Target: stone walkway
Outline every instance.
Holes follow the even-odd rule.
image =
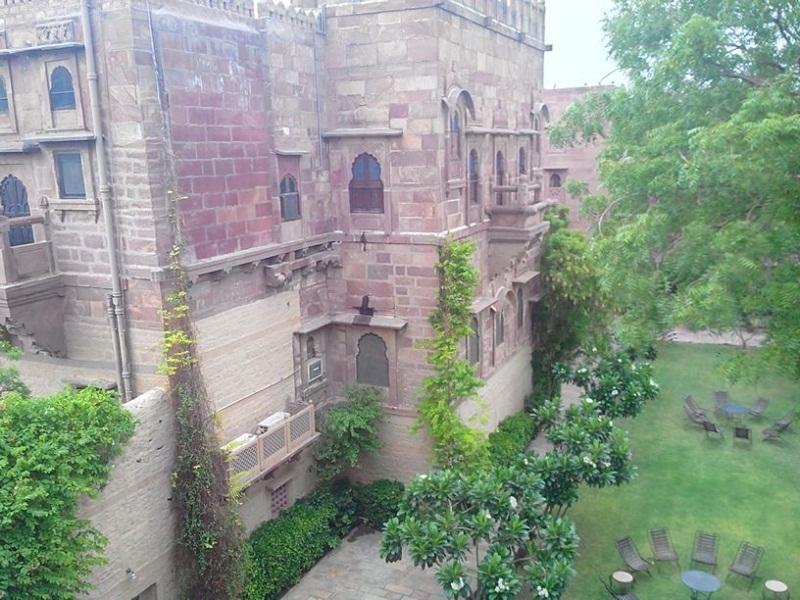
[[[374,532],[360,535],[352,535],[325,557],[306,574],[301,581],[284,596],[283,600],[439,600],[445,597],[441,592],[433,570],[422,570],[413,566],[412,562],[407,559],[394,563],[386,563],[378,555],[381,534]]]

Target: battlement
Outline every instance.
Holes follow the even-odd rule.
[[[280,21],[292,26],[314,30],[320,32],[324,31],[322,12],[312,7],[307,7],[301,6],[296,3],[288,5],[278,0],[256,0],[255,7],[255,16],[259,18]]]

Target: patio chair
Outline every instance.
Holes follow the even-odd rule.
[[[724,433],[722,428],[716,424],[710,421],[704,420],[702,425],[707,437],[711,434],[717,434],[720,438],[724,438]]]
[[[752,431],[750,428],[739,426],[735,426],[733,432],[733,440],[734,444],[737,440],[743,440],[748,442],[752,447]]]
[[[691,563],[697,563],[703,565],[710,566],[714,572],[717,565],[717,558],[718,536],[715,534],[698,530],[695,535],[694,544]]]
[[[749,543],[750,542],[743,541],[740,546],[736,556],[733,562],[729,568],[729,572],[726,578],[733,574],[735,574],[749,579],[749,589],[752,589],[753,582],[756,576],[756,572],[764,552],[763,548]]]
[[[688,395],[684,401],[684,405],[696,415],[705,416],[705,410],[699,407],[691,395]]]
[[[759,397],[754,404],[749,410],[750,417],[751,416],[759,418],[763,417],[769,401],[765,398]]]
[[[605,581],[601,578],[598,578],[604,588],[609,594],[612,597],[616,600],[639,600],[638,596],[634,593],[630,591],[628,592],[617,592]]]
[[[763,430],[763,441],[776,442],[783,442],[782,434],[784,430],[774,425]]]
[[[723,409],[724,406],[729,403],[729,397],[727,391],[718,391],[720,390],[714,392],[715,406],[715,413],[720,414],[724,412]]]
[[[652,576],[650,572],[651,563],[642,557],[635,545],[633,541],[629,536],[616,540],[616,546],[621,557],[630,570],[634,572],[644,572]]]
[[[654,561],[669,562],[675,562],[677,567],[680,568],[680,563],[678,555],[673,546],[671,538],[667,529],[663,528],[649,529],[649,539]]]
[[[706,419],[705,415],[701,415],[694,412],[691,409],[688,405],[684,405],[684,410],[689,419],[696,425],[703,427],[703,423],[707,420]]]
[[[779,428],[782,432],[787,430],[793,422],[793,418],[792,413],[788,413],[783,417],[775,422],[773,426]]]

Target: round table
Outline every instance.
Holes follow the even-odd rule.
[[[787,584],[778,580],[767,580],[764,584],[764,590],[762,593],[762,598],[766,598],[766,592],[770,592],[773,598],[790,598]]]
[[[685,571],[681,574],[682,581],[691,591],[691,598],[698,598],[698,594],[705,594],[707,599],[721,587],[721,582],[713,575],[704,571],[693,570]]]
[[[617,591],[628,592],[634,581],[634,578],[632,574],[626,571],[616,571],[611,574],[611,579],[617,588]]]

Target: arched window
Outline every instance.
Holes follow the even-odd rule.
[[[518,154],[518,166],[519,174],[522,175],[527,173],[527,155],[526,151],[524,147],[520,147]]]
[[[306,341],[306,358],[315,358],[317,355],[315,340],[313,336],[309,336]]]
[[[281,179],[280,186],[280,203],[281,217],[282,221],[290,221],[300,219],[301,215],[299,201],[299,194],[296,179],[291,175],[286,175]]]
[[[496,179],[496,186],[503,186],[505,183],[505,160],[502,152],[498,151],[496,155],[495,167]],[[503,191],[497,191],[496,196],[496,202],[498,206],[502,206],[504,203],[504,196]]]
[[[472,364],[480,363],[481,355],[480,328],[478,319],[473,317],[470,324],[471,329],[471,333],[467,338],[467,359]]]
[[[461,121],[458,111],[454,110],[450,116],[449,132],[450,138],[450,148],[451,158],[461,158]]]
[[[0,201],[2,205],[4,215],[9,218],[29,216],[30,212],[27,195],[27,190],[21,181],[13,175],[8,175],[0,183]],[[9,230],[9,242],[11,246],[33,243],[34,239],[32,225],[12,225]]]
[[[478,204],[480,201],[480,187],[479,164],[479,158],[476,150],[472,149],[469,154],[468,177],[468,183],[469,187],[468,191],[471,204]]]
[[[7,91],[4,78],[0,76],[0,114],[4,114],[8,112],[9,106]]]
[[[517,327],[522,328],[525,322],[524,297],[522,289],[519,289],[517,295]]]
[[[549,184],[551,188],[560,188],[562,184],[561,176],[557,173],[552,173],[549,180]]]
[[[495,344],[498,346],[504,343],[505,337],[505,313],[504,309],[500,309],[496,314]]]
[[[365,153],[358,156],[352,165],[352,178],[349,185],[349,196],[351,213],[372,213],[379,214],[384,212],[383,184],[381,178],[381,167],[375,157]]]
[[[386,344],[380,336],[370,333],[361,337],[358,342],[358,353],[356,358],[357,382],[361,384],[383,387],[389,387],[389,365]]]
[[[51,109],[52,111],[74,109],[76,106],[72,75],[70,73],[68,69],[62,66],[58,66],[52,72],[50,76],[50,88],[49,92]]]
[[[538,115],[533,117],[533,127],[534,131],[533,138],[533,143],[534,147],[533,150],[536,155],[541,154],[541,130],[540,132],[541,123]]]

